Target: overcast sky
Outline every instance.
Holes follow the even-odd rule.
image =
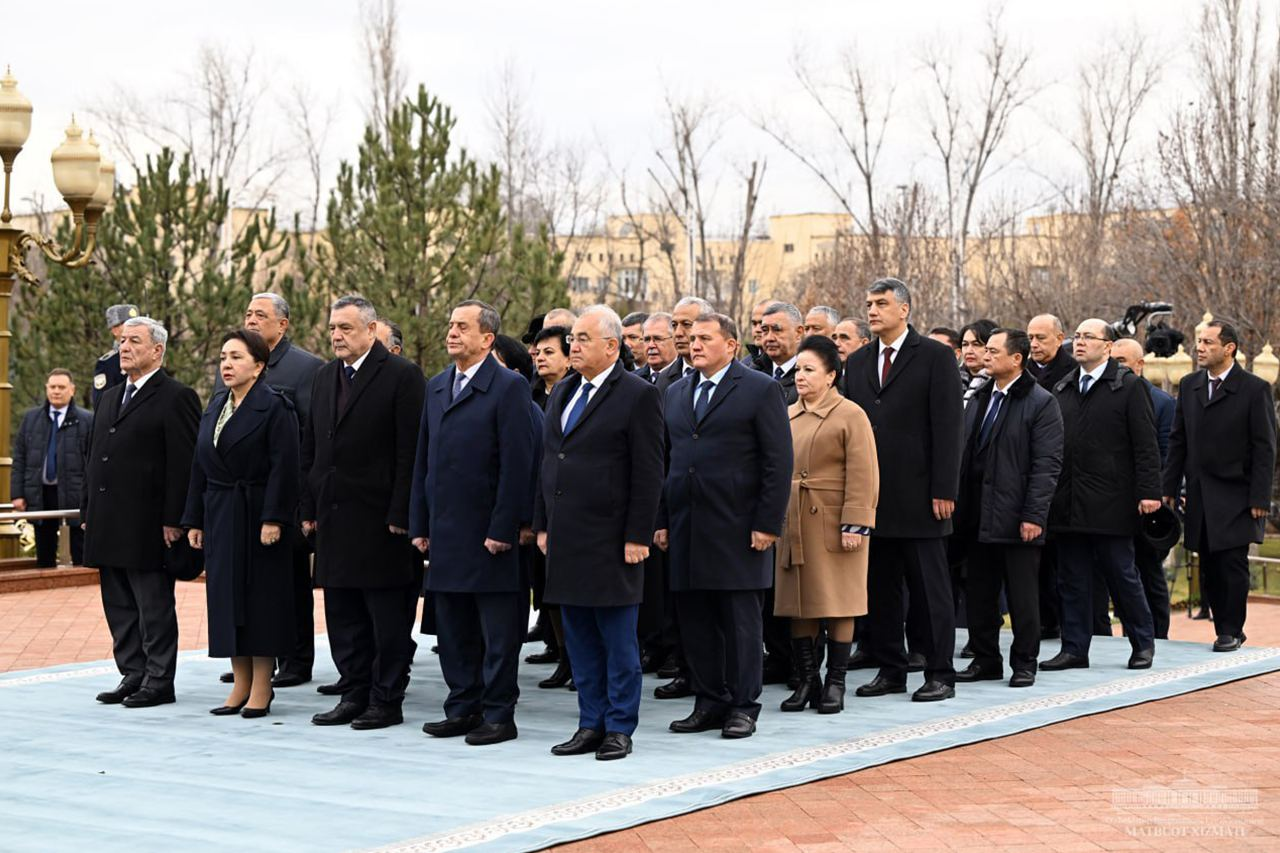
[[[989,4],[970,0],[877,2],[654,0],[641,4],[556,0],[546,3],[476,1],[447,3],[403,0],[401,44],[412,88],[422,81],[454,108],[463,141],[476,153],[491,149],[485,106],[503,62],[511,61],[524,77],[534,116],[547,136],[589,148],[598,163],[641,175],[662,140],[662,93],[710,97],[723,106],[724,123],[716,165],[764,157],[769,162],[760,208],[763,214],[836,209],[830,194],[751,124],[757,114],[778,115],[801,140],[815,148],[830,147],[829,137],[800,94],[788,62],[799,49],[815,67],[833,66],[838,52],[853,45],[884,83],[896,82],[895,110],[884,157],[884,184],[888,187],[914,179],[932,183],[939,174],[925,144],[920,50],[929,43],[952,49],[964,68],[982,44]],[[202,43],[258,53],[271,94],[260,114],[262,139],[285,145],[288,137],[276,103],[298,83],[306,85],[320,108],[331,106],[337,116],[326,147],[331,174],[340,158],[353,159],[364,119],[365,78],[356,0],[223,0],[219,3],[175,4],[169,0],[119,0],[111,4],[76,2],[24,4],[21,26],[8,28],[0,61],[8,63],[35,107],[33,133],[14,171],[15,206],[36,192],[56,201],[47,159],[73,110],[83,115],[119,88],[149,99],[180,90]],[[1158,100],[1152,102],[1140,134],[1147,151],[1169,105],[1185,97],[1189,47],[1201,0],[1081,0],[1065,3],[1009,2],[1003,21],[1014,42],[1032,50],[1031,78],[1042,91],[1015,124],[1000,190],[1030,200],[1046,195],[1045,175],[1067,175],[1073,166],[1059,131],[1073,124],[1077,68],[1109,34],[1137,27],[1168,61]],[[724,179],[716,205],[721,219],[731,218],[736,199]],[[281,204],[296,204],[296,182],[283,188]]]

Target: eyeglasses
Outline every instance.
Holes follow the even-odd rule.
[[[1078,342],[1084,341],[1091,342],[1104,342],[1108,340],[1106,338],[1086,333],[1075,333],[1072,338],[1073,341]]]
[[[671,335],[663,336],[648,335],[641,338],[642,342],[647,343],[658,343],[667,341],[672,339]]]

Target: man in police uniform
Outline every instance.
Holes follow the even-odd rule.
[[[116,304],[105,310],[106,321],[112,336],[112,348],[98,359],[94,366],[92,387],[90,391],[91,408],[96,410],[103,393],[109,388],[124,381],[124,375],[121,370],[119,355],[119,334],[125,321],[140,316],[137,306],[130,304]]]

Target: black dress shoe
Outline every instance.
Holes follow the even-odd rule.
[[[403,714],[400,706],[375,705],[371,704],[365,711],[350,722],[351,729],[360,730],[372,730],[385,728],[404,723]]]
[[[234,672],[223,672],[219,677],[219,682],[229,684],[234,683]]]
[[[1219,635],[1211,647],[1214,652],[1230,652],[1238,650],[1242,643],[1241,638],[1229,635]]]
[[[523,643],[531,643],[543,641],[545,636],[543,623],[541,619],[530,630],[529,628]]]
[[[134,708],[152,707],[160,705],[173,703],[176,701],[173,688],[162,689],[149,687],[143,687],[124,699],[122,703],[125,707]]]
[[[329,684],[320,685],[316,688],[316,692],[322,695],[341,695],[347,691],[347,685],[340,679],[339,681]]]
[[[632,740],[630,736],[620,733],[612,732],[606,734],[603,741],[595,753],[596,759],[603,761],[623,759],[632,752]]]
[[[910,673],[916,673],[923,672],[927,665],[927,660],[923,654],[919,653],[910,653],[908,657],[907,671]]]
[[[121,704],[123,700],[137,692],[141,689],[141,684],[122,680],[120,684],[113,690],[99,693],[96,697],[96,701],[105,704]]]
[[[654,691],[655,698],[663,700],[683,698],[694,695],[694,691],[688,679],[683,676],[678,676],[668,683],[656,687]]]
[[[907,692],[905,683],[898,683],[892,682],[878,674],[872,681],[857,688],[855,692],[858,697],[875,697],[890,694],[898,694]]]
[[[861,649],[857,649],[850,657],[846,668],[849,670],[859,669],[876,668],[878,665],[874,657]]]
[[[1154,654],[1154,647],[1136,651],[1132,653],[1127,666],[1130,669],[1148,669],[1152,666]]]
[[[449,718],[435,722],[429,722],[423,725],[423,732],[434,737],[444,738],[461,736],[467,734],[484,723],[482,716],[478,715],[471,715]]]
[[[486,722],[476,728],[466,735],[465,742],[469,745],[491,745],[515,739],[518,735],[518,729],[512,720],[504,723],[492,723]]]
[[[1211,618],[1211,614],[1209,608],[1202,605],[1196,613],[1191,617],[1195,620],[1207,620]]]
[[[273,687],[277,687],[284,688],[298,686],[308,683],[312,680],[311,674],[279,672],[272,678],[271,683]]]
[[[227,716],[239,714],[242,708],[244,708],[248,700],[248,696],[246,699],[237,705],[225,705],[210,709],[209,714],[219,716]]]
[[[756,731],[756,721],[746,714],[741,712],[733,712],[726,719],[721,729],[721,734],[723,738],[738,739],[749,737]]]
[[[1009,681],[1009,687],[1014,688],[1030,687],[1034,685],[1035,681],[1035,673],[1027,670],[1019,670],[1014,672]]]
[[[962,659],[973,659],[975,655],[971,648],[970,643],[966,643],[961,650],[959,654]]]
[[[548,648],[541,652],[532,654],[525,657],[525,662],[531,664],[543,664],[556,663],[560,661],[560,656],[559,651]]]
[[[341,701],[330,711],[317,714],[312,717],[312,723],[321,726],[347,725],[365,712],[366,706],[353,702]]]
[[[561,660],[556,669],[550,676],[538,682],[538,687],[544,689],[556,689],[569,686],[572,679],[572,671],[568,660]]]
[[[273,688],[267,704],[264,708],[256,708],[250,707],[245,704],[240,711],[240,717],[248,719],[259,718],[267,716],[270,712],[271,705],[274,700],[274,688]]]
[[[1003,680],[1003,675],[1002,671],[982,667],[972,662],[967,668],[956,672],[955,677],[957,682],[972,682],[990,680]]]
[[[1089,658],[1079,656],[1063,651],[1046,661],[1040,663],[1040,669],[1047,671],[1056,671],[1077,668],[1089,668]]]
[[[694,733],[721,729],[725,721],[725,717],[703,710],[695,709],[689,716],[681,720],[674,721],[669,724],[669,731],[676,733]]]
[[[912,700],[918,702],[931,702],[954,698],[955,690],[953,686],[944,682],[934,681],[929,681],[912,694]]]
[[[682,668],[679,660],[673,655],[669,655],[656,670],[657,677],[665,679],[672,679],[679,676]]]
[[[605,737],[604,733],[594,729],[579,728],[568,741],[553,746],[550,751],[553,755],[560,756],[578,755],[596,752],[602,744]]]

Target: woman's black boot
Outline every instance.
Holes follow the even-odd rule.
[[[846,684],[846,672],[852,646],[850,642],[839,642],[828,639],[828,648],[826,678],[822,689],[820,701],[817,706],[820,714],[837,714],[843,710]]]
[[[793,694],[781,703],[780,709],[785,712],[794,712],[803,711],[810,703],[816,708],[822,689],[822,685],[814,659],[814,643],[811,637],[792,638],[792,653],[799,676],[799,683]]]

